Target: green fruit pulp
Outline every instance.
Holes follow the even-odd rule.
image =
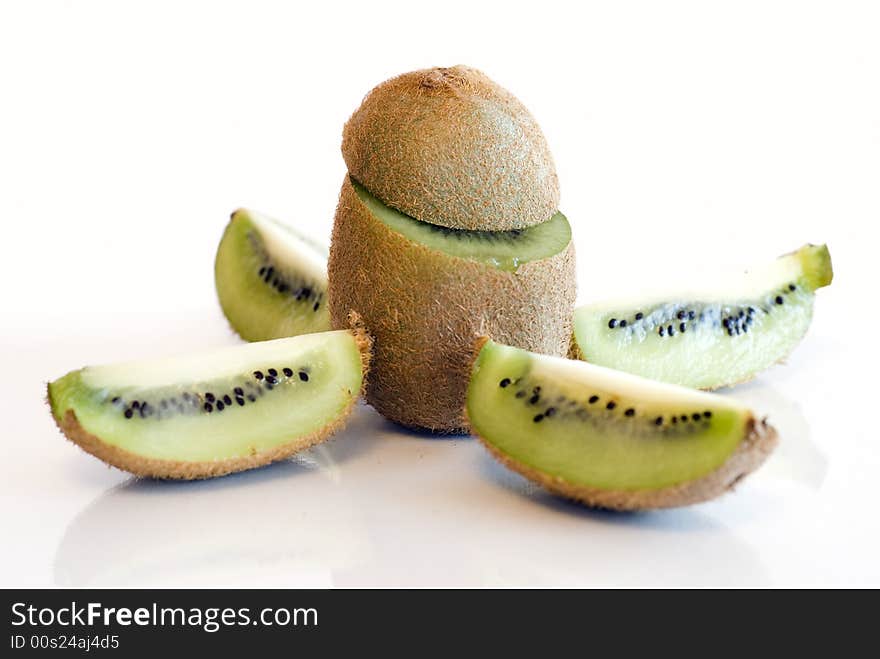
[[[785,357],[803,338],[811,322],[815,289],[830,284],[832,273],[828,247],[808,245],[798,251],[779,258],[773,264],[714,291],[682,292],[623,301],[609,301],[580,307],[574,314],[574,337],[582,358],[589,362],[658,380],[692,387],[710,389],[743,381]]]
[[[664,384],[580,362],[541,355],[487,341],[475,361],[467,395],[466,412],[475,433],[512,460],[551,477],[559,478],[571,485],[613,490],[648,490],[671,486],[703,477],[723,464],[747,434],[752,414],[733,401],[714,395]]]
[[[83,428],[104,442],[147,458],[181,461],[209,461],[247,456],[317,432],[339,418],[359,395],[362,381],[362,361],[355,337],[348,331],[335,331],[231,347],[186,357],[82,368],[49,384],[48,393],[53,416],[60,421],[71,410]],[[278,372],[272,385],[269,368]]]
[[[571,241],[571,230],[567,218],[559,211],[545,222],[525,229],[506,231],[472,231],[451,229],[417,220],[385,205],[357,182],[350,180],[360,199],[376,218],[395,231],[412,241],[452,256],[484,263],[503,270],[514,271],[524,263],[546,259],[564,250]]]
[[[330,323],[326,300],[327,281],[326,270],[327,252],[284,225],[252,211],[242,209],[234,213],[219,244],[215,264],[215,284],[222,309],[233,328],[242,338],[252,342],[330,330]]]

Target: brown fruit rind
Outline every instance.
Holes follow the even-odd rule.
[[[359,397],[355,396],[343,413],[330,424],[316,432],[281,445],[245,456],[213,461],[179,461],[149,458],[107,443],[90,433],[81,426],[73,410],[67,409],[60,420],[52,415],[57,425],[66,437],[85,451],[108,464],[138,476],[159,479],[192,480],[212,478],[259,467],[284,459],[324,441],[344,427]],[[365,384],[370,365],[372,341],[360,325],[359,319],[353,314],[351,324],[361,356]]]
[[[565,356],[569,348],[572,312],[575,299],[575,266],[573,245],[545,260],[522,264],[516,272],[505,271],[485,264],[451,256],[407,239],[374,217],[362,202],[346,176],[337,209],[328,266],[331,321],[334,327],[343,326],[350,311],[358,312],[374,341],[372,375],[367,384],[367,400],[384,416],[404,426],[440,432],[459,432],[466,427],[463,411],[472,358],[472,345],[478,336],[488,335],[501,342],[540,353]]]
[[[419,220],[456,229],[497,231],[525,228],[548,220],[559,207],[559,185],[554,162],[545,138],[534,118],[518,99],[476,69],[458,66],[415,71],[392,78],[373,89],[347,122],[343,131],[342,153],[350,174],[385,204]]]

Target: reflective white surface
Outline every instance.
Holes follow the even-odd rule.
[[[815,427],[853,431],[861,420],[835,422],[828,415],[808,412],[809,402],[823,396],[811,385],[798,384],[820,372],[838,378],[840,363],[821,366],[824,338],[811,335],[786,366],[777,367],[755,382],[724,393],[744,399],[770,418],[783,436],[779,451],[732,495],[690,509],[634,514],[591,511],[551,496],[496,463],[475,440],[467,437],[436,438],[400,429],[360,404],[346,429],[334,439],[284,463],[211,481],[184,483],[137,480],[104,465],[63,439],[54,427],[43,400],[41,374],[55,372],[68,354],[114,353],[91,338],[66,338],[60,321],[15,342],[22,348],[13,351],[4,336],[3,360],[18,385],[3,388],[14,421],[4,434],[1,488],[5,560],[0,567],[2,585],[116,586],[125,585],[389,586],[456,585],[564,586],[880,584],[877,556],[880,539],[871,490],[879,463],[877,447],[848,432],[816,435]],[[175,347],[195,346],[208,337],[214,343],[233,342],[217,313],[208,311],[179,325]],[[126,343],[148,342],[148,328],[132,329]]]
[[[877,3],[738,2],[589,3],[446,2],[441,26],[433,4],[375,0],[366,11],[361,4],[227,3],[2,3],[0,14],[0,201],[4,230],[0,245],[0,558],[0,586],[109,585],[419,586],[512,585],[880,585],[879,445],[877,427],[877,250],[880,219],[880,47]],[[361,405],[346,429],[330,442],[283,464],[204,483],[139,482],[83,453],[57,432],[44,401],[46,382],[83,365],[178,353],[236,342],[216,304],[212,271],[214,251],[230,211],[246,205],[288,221],[318,240],[327,238],[344,168],[339,148],[342,125],[370,87],[388,76],[414,68],[459,62],[481,67],[520,97],[540,121],[554,154],[577,251],[580,302],[633,293],[671,280],[704,281],[719,268],[761,263],[808,242],[828,242],[835,265],[835,284],[819,293],[813,327],[786,363],[723,395],[741,396],[779,428],[782,445],[766,465],[730,496],[688,509],[633,515],[592,512],[548,495],[498,465],[470,438],[434,438],[402,431]]]

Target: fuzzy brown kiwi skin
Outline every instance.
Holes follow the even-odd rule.
[[[264,451],[253,450],[251,455],[214,461],[179,461],[144,457],[105,442],[82,427],[73,410],[67,409],[61,418],[53,417],[59,429],[68,439],[88,453],[108,464],[141,477],[170,480],[195,480],[211,478],[260,467],[289,457],[326,440],[344,427],[359,396],[354,396],[351,402],[339,417],[330,424],[312,434]],[[372,341],[365,331],[356,315],[352,315],[351,325],[361,356],[364,386],[370,366]]]
[[[386,204],[418,220],[457,229],[499,231],[525,228],[548,220],[559,208],[559,185],[552,154],[536,121],[520,101],[481,72],[465,66],[434,68],[405,73],[374,87],[348,121],[343,132],[342,153],[350,174]]]
[[[773,451],[779,440],[774,428],[752,418],[748,420],[746,433],[734,453],[718,468],[702,478],[655,490],[607,490],[572,484],[515,460],[495,447],[484,438],[476,434],[480,441],[498,461],[555,494],[584,504],[591,507],[622,511],[634,511],[681,507],[711,500],[735,488],[743,478],[759,467]]]
[[[576,283],[573,245],[544,260],[524,264],[514,273],[478,262],[451,256],[405,238],[371,215],[346,176],[337,209],[328,264],[330,316],[334,327],[343,326],[350,311],[357,311],[374,340],[372,375],[367,384],[367,400],[385,417],[407,427],[441,433],[463,432],[466,428],[463,410],[472,357],[474,339],[485,334],[503,343],[546,354],[565,356],[569,347]]]
[[[759,422],[752,416],[747,420],[744,436],[734,451],[723,464],[701,478],[658,489],[642,490],[614,490],[595,488],[570,483],[559,477],[555,477],[514,459],[496,447],[471,427],[470,431],[500,463],[553,493],[591,507],[622,511],[637,511],[687,506],[713,499],[733,489],[749,474],[758,468],[774,450],[778,443],[777,431],[764,420]],[[482,337],[476,341],[471,364],[475,359],[487,338]]]

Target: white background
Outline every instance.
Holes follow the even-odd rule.
[[[0,139],[2,427],[0,445],[0,585],[880,585],[877,485],[880,474],[877,392],[877,224],[880,219],[880,20],[875,2],[499,2],[372,2],[350,3],[186,2],[4,2],[0,8]],[[497,465],[469,438],[433,439],[400,431],[363,406],[340,437],[295,461],[216,481],[192,484],[137,482],[76,449],[55,430],[43,400],[45,382],[81,365],[237,343],[216,305],[212,272],[213,252],[231,210],[252,206],[326,239],[345,166],[338,150],[343,123],[372,85],[405,70],[458,63],[479,67],[520,97],[541,123],[554,152],[562,187],[562,209],[573,222],[582,302],[676,279],[700,281],[719,268],[761,263],[808,242],[828,242],[837,274],[833,286],[819,292],[813,328],[788,363],[725,395],[743,396],[780,428],[783,446],[768,464],[733,495],[691,509],[634,516],[591,512],[547,496]]]

